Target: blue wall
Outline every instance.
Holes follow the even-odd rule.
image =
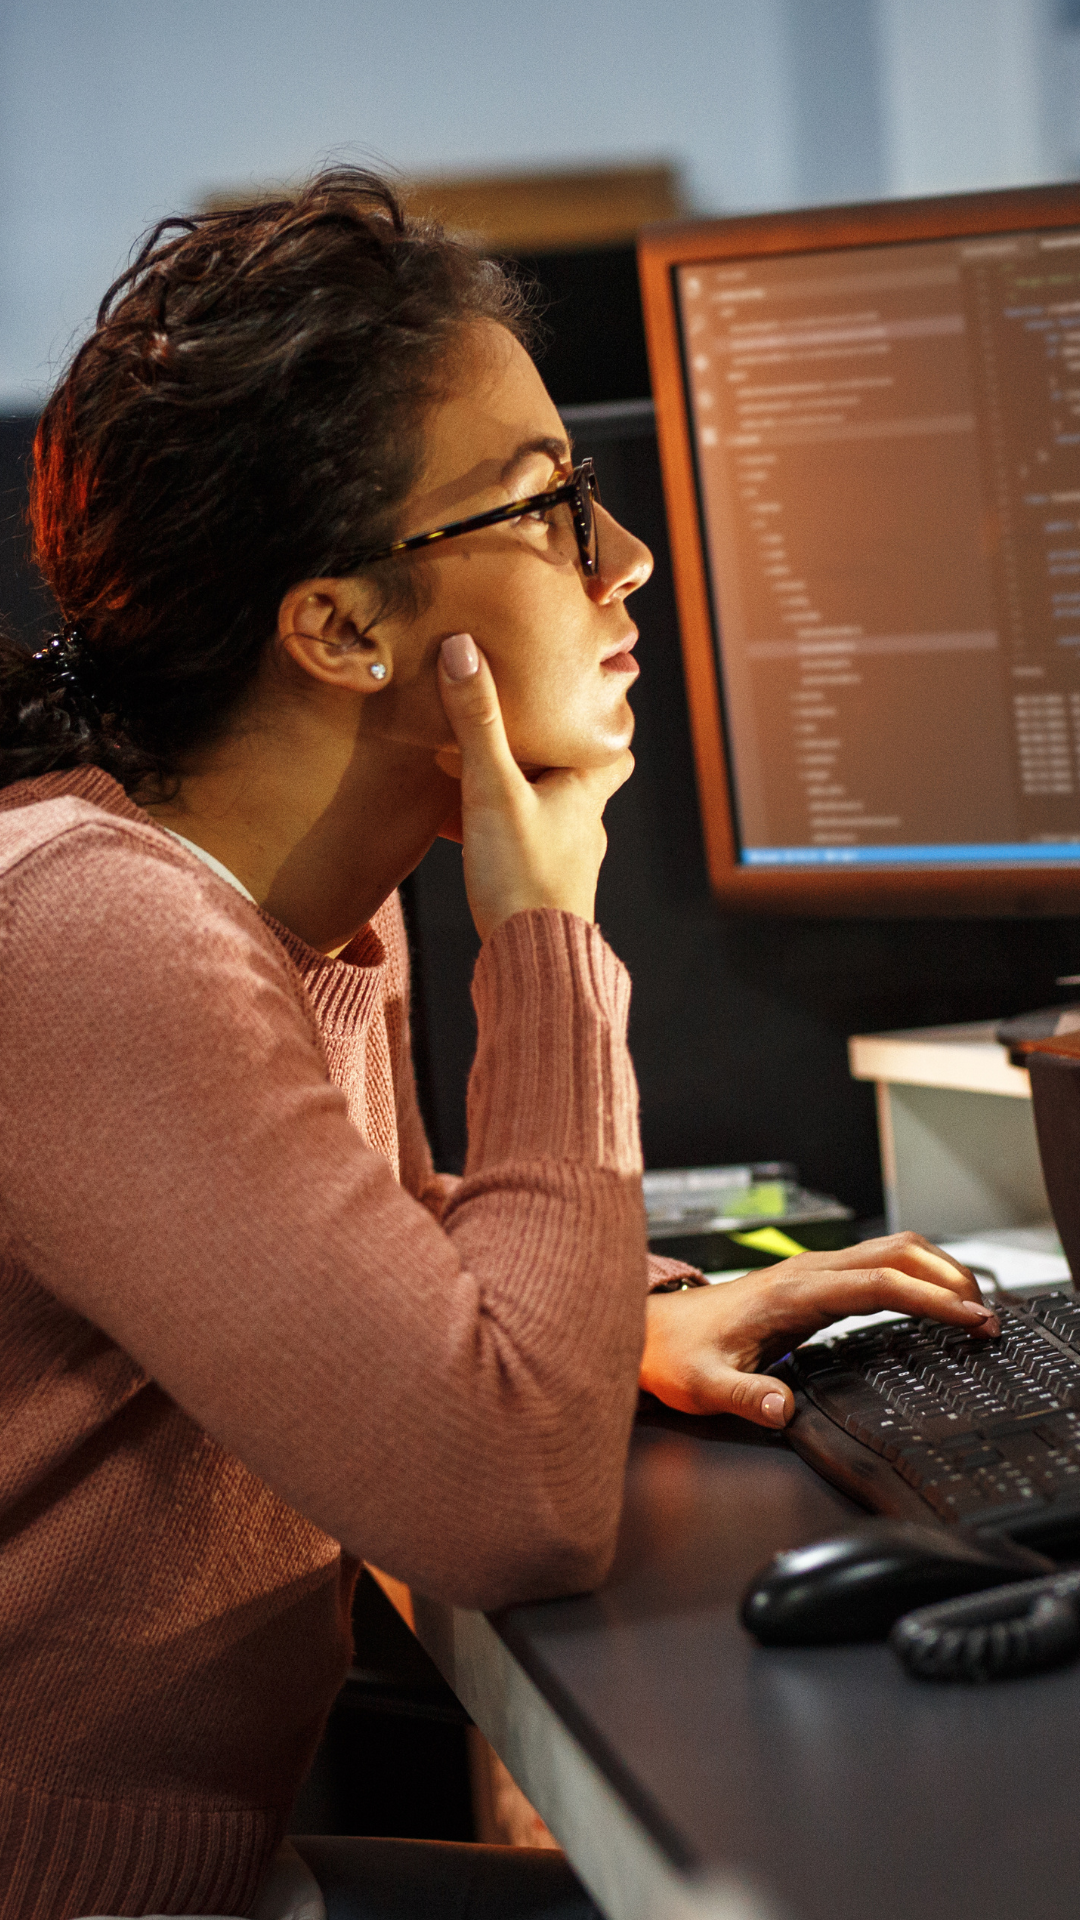
[[[136,235],[148,222],[219,188],[294,178],[329,156],[366,157],[412,171],[502,169],[665,156],[682,164],[693,201],[704,210],[751,208],[1045,179],[1072,171],[1077,153],[1075,59],[1080,27],[1065,0],[587,0],[511,6],[492,0],[169,0],[3,0],[0,28],[0,408],[34,407]]]

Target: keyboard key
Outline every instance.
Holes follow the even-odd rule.
[[[1073,1512],[1080,1514],[1080,1485],[1074,1480],[1063,1485],[1052,1488],[1047,1495],[1049,1505],[1058,1515]]]
[[[1080,1422],[1066,1412],[1060,1412],[1048,1416],[1039,1423],[1035,1430],[1050,1444],[1067,1447],[1070,1443],[1080,1449]]]
[[[983,1445],[970,1450],[965,1447],[963,1451],[957,1449],[954,1455],[964,1473],[971,1473],[980,1468],[995,1467],[1001,1463],[1002,1455],[996,1448]]]
[[[935,1413],[919,1419],[918,1424],[921,1432],[928,1441],[946,1441],[973,1431],[968,1421],[960,1413],[943,1410],[939,1413]]]
[[[949,1473],[948,1464],[940,1453],[932,1447],[924,1444],[909,1444],[900,1451],[895,1464],[897,1470],[907,1482],[918,1490],[925,1484],[932,1483]]]
[[[979,1430],[983,1438],[996,1446],[1002,1437],[1012,1434],[1025,1432],[1038,1426],[1045,1426],[1058,1416],[1051,1413],[1045,1413],[1040,1416],[1028,1416],[1020,1419],[1014,1415],[990,1419],[981,1419],[978,1424]]]
[[[923,1497],[933,1512],[946,1521],[959,1521],[973,1518],[982,1512],[995,1518],[1000,1525],[1007,1510],[1010,1517],[1025,1515],[1045,1504],[1040,1496],[1033,1494],[1028,1497],[1004,1497],[990,1504],[977,1489],[969,1486],[957,1490],[933,1486],[924,1490]]]
[[[880,1456],[890,1461],[895,1461],[910,1430],[906,1428],[889,1413],[882,1414],[878,1409],[872,1417],[851,1415],[845,1425],[847,1432]]]
[[[1001,1438],[996,1449],[1013,1467],[1026,1474],[1038,1476],[1050,1468],[1051,1462],[1050,1452],[1046,1444],[1038,1435],[1037,1430],[1033,1428],[1024,1433]]]

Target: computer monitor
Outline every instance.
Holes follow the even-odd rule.
[[[715,892],[730,906],[817,913],[1077,913],[1080,909],[1080,185],[717,220],[652,229],[640,240],[639,263],[707,854]]]

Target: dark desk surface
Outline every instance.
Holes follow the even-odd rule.
[[[794,1651],[759,1649],[738,1625],[737,1604],[748,1578],[776,1549],[820,1537],[863,1515],[773,1437],[734,1421],[693,1422],[658,1410],[640,1420],[632,1448],[624,1520],[615,1570],[603,1589],[589,1597],[509,1610],[493,1623],[520,1663],[678,1870],[742,1870],[775,1895],[797,1920],[1055,1920],[1080,1909],[1080,1668],[974,1689],[928,1685],[910,1680],[883,1646]]]

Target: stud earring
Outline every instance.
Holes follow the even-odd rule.
[[[388,671],[386,666],[383,662],[376,661],[370,665],[369,670],[371,677],[380,682],[385,679]]]

